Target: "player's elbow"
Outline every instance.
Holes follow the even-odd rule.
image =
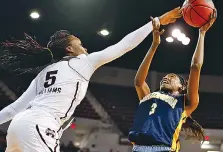
[[[194,63],[190,65],[192,66],[190,68],[191,72],[195,73],[193,72],[197,73],[200,73],[202,66],[203,65],[198,63]]]
[[[194,110],[198,107],[199,103],[199,99],[193,99],[195,100],[191,102],[191,106]]]
[[[145,82],[137,78],[135,78],[134,81],[134,85],[137,87],[141,87],[143,84]]]
[[[197,61],[193,61],[191,65],[191,69],[198,70],[200,70],[203,64],[203,63]]]
[[[189,103],[186,107],[186,109],[187,115],[191,115],[196,109],[198,107],[199,101],[200,100],[195,100],[197,101],[189,101]]]
[[[199,95],[198,94],[196,95],[188,95],[187,97],[188,101],[187,110],[190,114],[191,113],[198,107],[199,103]]]

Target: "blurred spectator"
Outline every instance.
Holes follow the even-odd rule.
[[[83,152],[90,152],[89,148],[84,148],[80,151]]]
[[[64,144],[61,144],[60,148],[61,150],[61,152],[79,152],[80,149],[78,147],[74,146],[74,144],[70,141],[66,147]]]

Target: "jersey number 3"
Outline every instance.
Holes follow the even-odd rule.
[[[56,76],[55,76],[58,72],[58,70],[54,70],[56,71],[50,71],[46,73],[46,79],[44,85],[45,88],[47,88],[53,85],[56,81]]]
[[[153,103],[151,107],[151,109],[149,113],[149,115],[150,115],[154,114],[157,107],[157,103]]]

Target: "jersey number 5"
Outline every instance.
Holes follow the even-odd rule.
[[[44,87],[47,88],[51,86],[55,83],[56,79],[56,76],[55,76],[58,72],[58,70],[54,70],[56,71],[50,71],[46,73],[46,80],[44,84]]]
[[[154,114],[157,107],[157,103],[153,103],[151,107],[151,109],[149,113],[149,115],[150,115]]]

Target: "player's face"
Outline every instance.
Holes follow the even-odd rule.
[[[79,39],[75,37],[74,38],[72,41],[71,40],[67,48],[66,47],[66,51],[70,53],[74,56],[77,56],[81,54],[88,54],[87,51],[87,49],[83,47],[81,42],[80,39]]]
[[[164,77],[163,78],[160,83],[160,89],[163,90],[168,90],[174,92],[179,91],[179,90],[182,86],[179,78],[176,74],[170,73],[172,74],[169,74]]]

